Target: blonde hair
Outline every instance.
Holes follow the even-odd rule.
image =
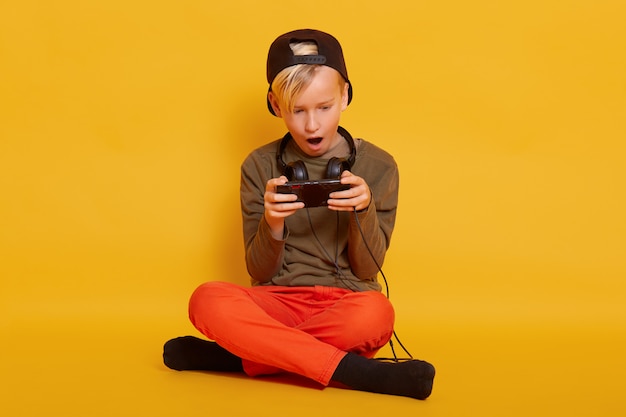
[[[292,112],[295,106],[295,100],[298,96],[310,83],[317,69],[321,65],[303,64],[299,64],[285,68],[277,74],[271,85],[271,89],[278,101],[287,111]],[[318,55],[318,48],[316,42],[307,41],[289,44],[295,56],[310,55]],[[339,87],[343,88],[346,82],[339,73]]]

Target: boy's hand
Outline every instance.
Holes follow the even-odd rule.
[[[300,209],[304,207],[304,203],[300,202],[296,202],[297,198],[296,194],[286,194],[276,193],[276,186],[285,184],[288,179],[284,176],[271,179],[266,183],[266,187],[264,195],[264,206],[265,210],[264,214],[266,221],[270,227],[273,236],[277,239],[282,239],[284,231],[284,218],[290,216]]]
[[[341,183],[351,185],[350,189],[342,191],[337,191],[330,194],[330,198],[327,203],[329,209],[339,211],[358,211],[366,209],[369,205],[371,201],[371,191],[364,179],[351,173],[350,171],[343,171],[341,178]]]

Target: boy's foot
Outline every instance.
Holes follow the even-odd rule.
[[[185,336],[172,339],[165,343],[163,351],[163,356],[164,364],[168,367],[175,370],[201,370],[223,372],[243,372],[242,360],[221,347],[214,342],[204,340],[191,336]]]
[[[432,391],[435,369],[430,363],[419,360],[413,360],[402,362],[380,362],[374,359],[369,359],[349,352],[339,364],[331,379],[354,389],[371,392],[394,395],[405,396],[423,400],[429,397]]]

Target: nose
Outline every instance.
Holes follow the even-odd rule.
[[[320,125],[320,124],[315,115],[314,112],[309,112],[307,115],[307,121],[306,119],[305,129],[306,131],[311,133],[315,132],[319,129]]]

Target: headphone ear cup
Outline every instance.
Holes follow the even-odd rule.
[[[289,181],[303,181],[308,180],[308,172],[306,167],[303,161],[299,160],[288,164],[285,168],[285,175]]]
[[[325,179],[336,179],[340,178],[343,171],[349,169],[349,164],[347,160],[342,158],[332,157],[328,162],[327,166],[326,175]]]

